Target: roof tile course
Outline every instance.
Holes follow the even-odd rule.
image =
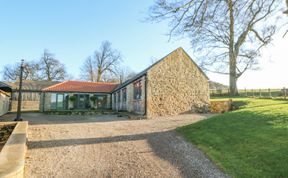
[[[67,81],[60,83],[43,89],[42,91],[53,92],[86,92],[91,93],[96,92],[105,93],[109,93],[113,91],[118,85],[119,84],[113,83],[95,82],[77,81]]]

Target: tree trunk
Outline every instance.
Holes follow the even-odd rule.
[[[230,56],[229,59],[230,57],[229,62],[230,60],[229,65],[230,70],[229,75],[229,80],[230,94],[231,96],[235,96],[238,95],[237,83],[236,68],[236,59],[233,53],[231,58]]]
[[[237,60],[234,50],[234,21],[233,4],[232,0],[228,0],[229,18],[230,23],[229,26],[229,79],[230,95],[233,96],[237,95],[238,94],[237,87],[237,83],[236,85],[237,80],[236,67],[236,58]]]
[[[100,70],[98,68],[97,75],[97,82],[100,82],[102,78],[102,74]]]

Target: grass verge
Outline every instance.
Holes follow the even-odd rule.
[[[209,119],[201,121],[197,123],[183,127],[177,128],[177,132],[184,136],[189,141],[198,146],[203,151],[225,172],[234,177],[288,177],[288,101],[280,100],[241,98],[233,98],[234,101],[240,105],[240,109],[235,111],[214,116]]]

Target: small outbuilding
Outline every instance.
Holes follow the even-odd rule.
[[[40,97],[41,92],[42,94],[42,89],[55,84],[60,83],[56,81],[41,81],[23,80],[22,83],[22,99],[21,110],[24,111],[39,111]],[[14,81],[16,82],[0,82],[0,89],[4,91],[10,95],[11,96],[11,100],[9,108],[10,108],[9,111],[13,112],[17,111],[18,100],[19,90],[19,81]]]

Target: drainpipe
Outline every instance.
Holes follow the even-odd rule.
[[[111,93],[110,96],[110,104],[109,109],[113,110],[113,102],[112,101],[113,93]]]
[[[42,106],[43,104],[42,108],[42,112],[45,112],[45,99],[46,93],[45,92],[41,92],[43,93],[42,97],[43,95],[42,103],[43,101]]]
[[[145,105],[144,114],[145,116],[147,113],[147,73],[145,76],[145,98],[144,103],[145,101],[144,107]]]

